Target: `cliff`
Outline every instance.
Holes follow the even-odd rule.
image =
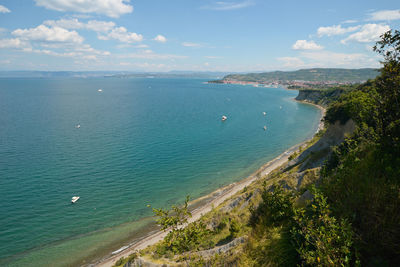
[[[345,89],[340,89],[322,90],[304,89],[299,91],[298,97],[294,98],[298,101],[302,101],[327,107],[330,103],[338,99],[345,91]]]

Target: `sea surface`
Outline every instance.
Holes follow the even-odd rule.
[[[311,137],[317,130],[321,111],[313,106],[292,101],[298,92],[279,88],[267,88],[237,85],[209,84],[204,79],[114,78],[1,78],[0,83],[0,231],[0,265],[21,266],[66,266],[86,263],[126,244],[133,235],[145,230],[152,212],[146,205],[150,204],[154,207],[166,207],[183,201],[187,194],[193,199],[209,193],[220,187],[242,179],[290,147]],[[77,204],[71,204],[71,196],[81,196]],[[229,118],[222,123],[221,115],[225,115]]]

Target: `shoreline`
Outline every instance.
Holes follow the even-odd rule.
[[[320,109],[321,113],[317,130],[311,137],[304,141],[291,147],[273,159],[263,165],[249,176],[239,181],[220,188],[202,197],[195,199],[189,203],[193,210],[191,210],[192,216],[188,221],[188,223],[194,222],[202,216],[221,204],[228,199],[251,184],[259,178],[267,175],[288,161],[288,159],[296,150],[314,137],[316,133],[317,133],[324,128],[324,124],[323,119],[326,112],[325,108],[316,104],[305,101],[293,100],[300,103],[312,105]],[[127,245],[121,245],[120,249],[110,253],[109,255],[95,262],[91,266],[109,267],[114,265],[116,261],[122,257],[126,257],[135,252],[161,241],[168,233],[160,230],[156,230],[149,233],[142,238]]]

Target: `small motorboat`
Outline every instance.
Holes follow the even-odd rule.
[[[227,116],[223,115],[221,120],[224,121],[226,121],[227,120]]]
[[[267,113],[265,112],[263,112],[263,114],[265,117]]]
[[[267,126],[265,126],[263,128],[265,132],[267,130]]]
[[[74,127],[78,129],[81,127],[80,124],[78,124]]]
[[[102,89],[98,89],[98,92],[102,92],[103,90]]]
[[[79,196],[73,196],[71,200],[71,202],[72,204],[77,202],[80,198]]]

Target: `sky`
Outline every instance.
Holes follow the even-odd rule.
[[[140,72],[193,71],[251,72],[279,70],[291,70],[316,67],[350,68],[379,67],[381,58],[371,49],[381,34],[391,29],[400,31],[400,0],[352,0],[319,1],[311,0],[282,0],[278,1],[262,0],[229,0],[224,1],[202,0],[17,0],[0,0],[0,70],[83,71],[136,71]]]

